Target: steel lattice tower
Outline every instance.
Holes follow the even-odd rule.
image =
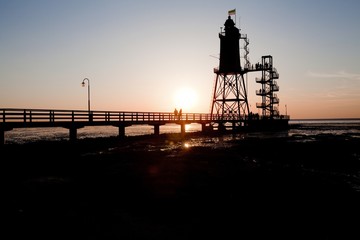
[[[235,27],[234,22],[229,15],[224,25],[225,26],[224,31],[219,32],[220,44],[220,60],[219,67],[214,69],[214,73],[216,73],[216,77],[213,91],[213,95],[211,107],[211,119],[215,122],[219,124],[219,128],[225,127],[225,123],[232,123],[232,127],[240,126],[244,121],[244,120],[249,113],[249,108],[247,96],[247,88],[244,75],[247,72],[242,70],[240,58],[240,47],[239,45],[240,39],[245,39],[245,65],[249,65],[249,62],[247,58],[248,50],[247,48],[248,40],[245,35],[241,35],[239,29]]]

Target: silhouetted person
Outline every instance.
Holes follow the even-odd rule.
[[[180,109],[178,114],[179,116],[179,120],[181,120],[182,110],[183,109]]]
[[[176,119],[178,114],[178,111],[175,107],[174,114],[174,121]]]

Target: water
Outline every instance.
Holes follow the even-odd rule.
[[[319,136],[339,136],[351,138],[360,138],[360,119],[335,120],[289,120],[290,128],[288,131],[272,132],[263,132],[241,133],[234,135],[226,136],[222,138],[202,139],[201,144],[206,145],[215,143],[219,146],[224,146],[226,143],[235,139],[239,139],[249,137],[290,137],[298,141],[314,141]],[[61,127],[56,128],[20,128],[5,132],[5,144],[17,143],[21,144],[29,142],[44,141],[52,141],[69,140],[69,130]],[[78,129],[78,139],[105,137],[112,137],[118,135],[118,128],[111,126],[93,126]],[[153,126],[145,125],[139,125],[135,126],[131,126],[126,128],[125,132],[126,136],[136,136],[153,134],[154,132]],[[169,133],[181,133],[180,125],[172,124],[167,124],[169,125],[160,126],[160,134]],[[186,132],[197,132],[201,131],[201,124],[190,124],[186,126]],[[198,145],[200,144],[199,140],[192,139],[192,145]]]
[[[289,132],[289,136],[294,138],[305,139],[310,140],[320,136],[338,136],[348,138],[360,138],[360,119],[351,119],[339,120],[336,119],[332,120],[296,120],[290,121],[291,128]]]
[[[43,141],[54,141],[69,140],[69,130],[65,128],[59,127],[55,127],[53,128],[20,128],[5,132],[5,144],[16,143],[21,144],[30,142]],[[93,138],[106,137],[111,137],[118,136],[118,128],[113,126],[89,126],[77,130],[77,139]],[[138,125],[134,126],[126,127],[125,134],[127,136],[134,136],[154,134],[154,130],[153,126],[147,125]],[[160,126],[160,134],[169,133],[180,133],[181,131],[180,125],[174,124],[167,124],[169,125]],[[201,124],[190,124],[185,127],[186,132],[196,132],[201,131]]]

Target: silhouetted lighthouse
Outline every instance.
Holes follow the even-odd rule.
[[[239,29],[236,26],[230,15],[224,24],[224,31],[222,28],[219,34],[220,42],[220,52],[219,67],[214,69],[216,76],[213,91],[213,95],[211,107],[211,120],[213,120],[212,127],[220,129],[230,128],[235,129],[241,126],[249,125],[256,126],[287,126],[289,117],[280,114],[278,109],[279,99],[276,93],[279,89],[277,82],[279,75],[276,69],[273,65],[273,60],[271,55],[266,55],[261,57],[261,61],[251,65],[248,57],[249,51],[248,47],[249,41],[246,34],[241,34]],[[261,84],[260,89],[256,91],[256,95],[261,97],[261,102],[256,104],[256,108],[260,109],[262,114],[254,114],[250,112],[248,100],[247,72],[261,72],[261,77],[255,79],[257,83]],[[272,121],[263,121],[268,119]]]
[[[247,97],[247,90],[243,76],[244,72],[242,70],[240,58],[240,44],[239,46],[240,39],[246,39],[247,41],[246,35],[242,36],[239,29],[237,29],[234,22],[229,15],[228,18],[225,22],[224,29],[219,33],[220,43],[220,57],[219,68],[215,68],[216,77],[211,109],[211,118],[217,122],[219,128],[225,127],[225,123],[231,123],[233,129],[244,122],[245,117],[249,112]],[[246,52],[244,56],[248,56]]]
[[[231,73],[240,72],[241,68],[240,63],[240,51],[239,46],[240,34],[239,29],[235,27],[235,24],[231,17],[229,16],[224,25],[224,32],[219,33],[220,43],[220,59],[219,72],[224,73]]]

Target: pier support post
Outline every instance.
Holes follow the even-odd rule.
[[[181,134],[184,135],[185,133],[185,124],[181,124]]]
[[[77,139],[77,130],[78,128],[82,128],[85,126],[78,124],[76,124],[72,123],[74,124],[69,124],[62,126],[65,128],[69,129],[69,138],[71,142],[75,142]]]
[[[77,128],[75,127],[70,127],[69,129],[70,141],[74,142],[75,140],[76,142],[77,136]]]
[[[119,125],[118,128],[118,137],[120,138],[124,138],[125,136],[125,125]]]
[[[121,139],[125,138],[126,135],[124,134],[126,133],[125,128],[129,126],[131,126],[131,124],[125,123],[118,123],[120,124],[116,124],[112,126],[118,127],[118,138]]]
[[[236,129],[236,123],[234,122],[232,122],[232,131],[234,131],[235,133]]]
[[[5,133],[4,129],[0,129],[0,146],[5,144],[5,137],[4,133]]]
[[[158,136],[160,133],[160,125],[154,125],[154,135]]]
[[[210,123],[207,127],[206,123],[202,123],[201,126],[202,126],[201,129],[202,132],[211,132],[213,129],[213,127]]]
[[[225,132],[226,131],[226,127],[224,123],[220,122],[219,121],[218,127],[218,131],[221,132]]]
[[[1,127],[0,128],[0,146],[4,145],[5,143],[5,131],[10,131],[14,129],[11,127],[3,126]]]

